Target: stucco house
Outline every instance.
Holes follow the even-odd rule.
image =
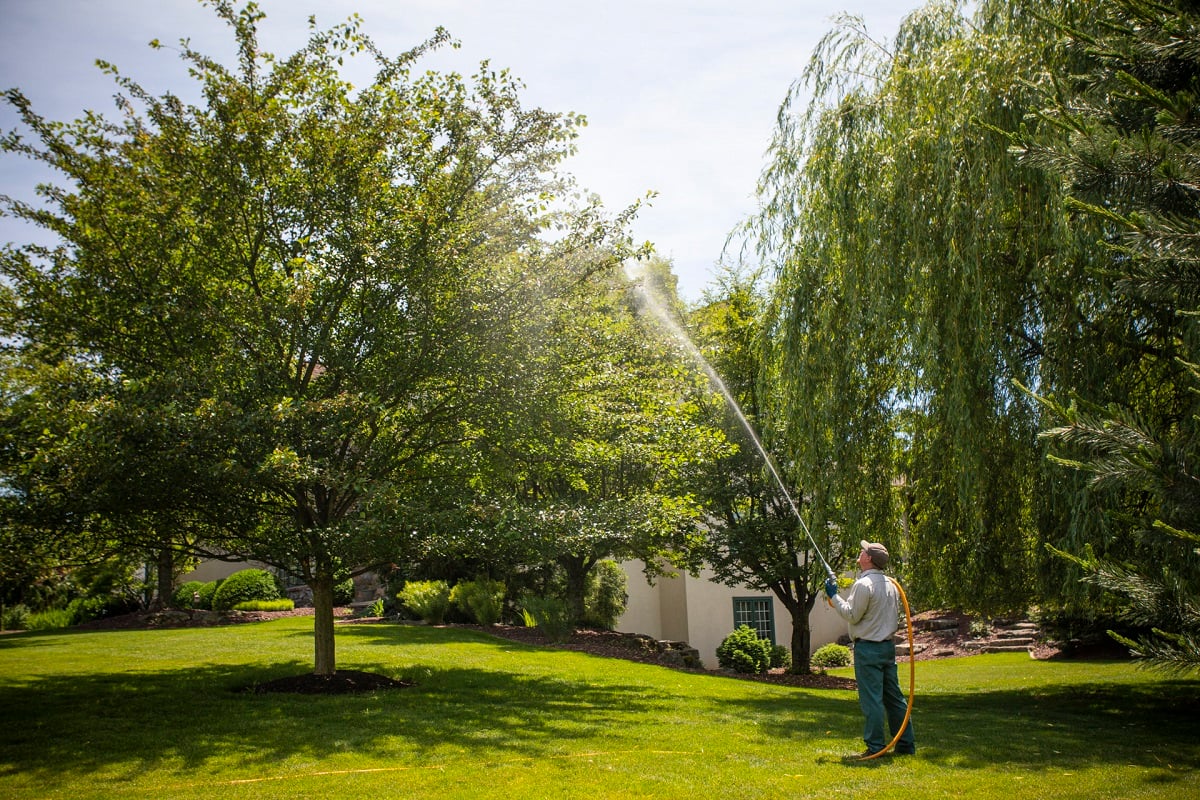
[[[681,572],[677,577],[657,579],[652,587],[644,576],[640,560],[621,564],[627,576],[628,605],[616,626],[618,631],[645,634],[660,640],[685,641],[699,652],[702,661],[707,668],[717,667],[716,650],[726,636],[741,624],[749,625],[775,644],[789,645],[791,636],[791,620],[786,609],[771,593],[722,585],[713,581],[711,571],[703,570],[697,578]],[[847,625],[825,603],[818,601],[810,615],[811,647],[813,651],[845,634]]]

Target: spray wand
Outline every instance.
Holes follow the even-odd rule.
[[[801,525],[809,542],[825,570],[829,579],[835,583],[837,582],[836,575],[824,557],[814,539],[808,526],[790,494],[787,490],[772,460],[743,415],[742,420],[748,432],[754,441],[768,468],[787,501],[789,506]]]
[[[723,396],[729,408],[733,410],[757,450],[761,456],[792,511],[800,523],[813,549],[824,568],[829,579],[836,583],[836,575],[822,554],[790,493],[787,489],[773,461],[746,416],[721,377],[702,354],[665,306],[660,297],[644,284],[641,265],[626,261],[625,266],[626,274],[635,284],[648,307],[663,326],[685,349]]]

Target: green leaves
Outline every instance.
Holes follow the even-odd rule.
[[[558,171],[582,120],[521,105],[517,81],[486,69],[471,83],[456,74],[413,73],[419,57],[449,42],[444,30],[400,56],[385,56],[363,32],[358,18],[324,32],[313,27],[307,46],[282,59],[259,50],[260,9],[221,1],[211,7],[229,26],[237,45],[237,64],[228,67],[182,43],[182,55],[203,92],[200,106],[186,105],[174,95],[154,96],[107,64],[122,92],[116,123],[93,114],[63,125],[42,119],[16,90],[4,96],[22,118],[22,131],[0,139],[5,155],[41,159],[61,172],[63,186],[48,190],[49,211],[4,198],[4,210],[57,233],[61,248],[9,247],[0,257],[6,285],[4,330],[33,362],[69,367],[87,402],[63,398],[48,379],[29,383],[29,401],[10,397],[14,442],[4,468],[50,498],[61,514],[129,521],[129,529],[179,547],[220,547],[320,581],[395,559],[418,544],[413,520],[430,520],[471,478],[447,468],[480,433],[523,342],[513,318],[536,316],[544,276],[563,263],[554,292],[583,276],[612,269],[626,234],[594,204],[578,209],[559,203],[554,219],[565,229],[553,247],[537,238],[548,222],[539,207],[570,183]],[[374,81],[356,90],[338,74],[344,59],[358,55],[378,64]],[[601,256],[568,260],[585,246]],[[53,413],[34,413],[41,399]]]

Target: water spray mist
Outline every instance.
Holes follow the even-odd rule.
[[[836,581],[836,575],[824,557],[774,463],[753,427],[721,377],[709,363],[671,313],[657,293],[646,286],[644,269],[639,263],[626,261],[625,266],[626,275],[632,282],[644,304],[667,333],[680,344],[723,397],[728,408],[732,410],[760,455],[791,510],[799,522],[808,540],[830,579]]]

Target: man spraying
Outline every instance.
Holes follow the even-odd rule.
[[[836,582],[831,578],[826,581],[825,590],[835,611],[847,621],[854,652],[854,667],[860,706],[865,719],[863,737],[866,747],[863,758],[880,754],[904,723],[908,703],[899,686],[894,637],[899,624],[900,600],[898,587],[883,573],[889,562],[889,554],[884,545],[863,540],[858,560],[860,576],[851,586],[845,598],[839,596]],[[917,751],[911,719],[896,744],[896,754],[908,755]],[[884,738],[884,714],[892,736]]]

